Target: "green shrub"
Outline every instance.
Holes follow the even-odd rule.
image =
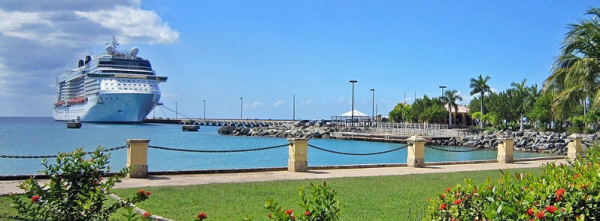
[[[111,168],[107,166],[110,154],[105,154],[101,147],[90,154],[90,159],[85,159],[86,153],[81,148],[71,153],[60,153],[56,159],[56,164],[48,164],[46,159],[42,160],[42,164],[45,168],[43,173],[50,176],[49,182],[40,185],[35,177],[28,179],[18,186],[26,192],[22,195],[13,195],[13,207],[18,210],[19,214],[33,220],[108,220],[109,216],[120,208],[129,207],[134,203],[146,200],[151,193],[140,190],[132,199],[110,205],[105,205],[111,190],[115,183],[120,181],[130,171],[127,167],[111,176],[107,176]]]
[[[305,187],[300,188],[299,194],[301,202],[299,204],[303,211],[296,212],[292,209],[286,209],[271,199],[266,201],[265,208],[269,211],[268,218],[280,221],[296,220],[317,221],[329,221],[338,220],[340,216],[340,202],[335,197],[337,193],[336,191],[325,183],[322,185],[315,185],[311,184],[311,192],[309,196],[307,196]]]
[[[556,165],[552,163],[542,166],[542,174],[538,176],[518,173],[512,176],[506,172],[499,180],[493,181],[489,179],[484,183],[480,185],[473,184],[469,179],[463,185],[459,184],[452,188],[448,187],[444,192],[434,199],[429,199],[428,216],[422,220],[587,220],[600,218],[600,166],[599,162],[600,150],[599,146],[594,146],[586,152],[585,158],[580,157],[569,165]]]

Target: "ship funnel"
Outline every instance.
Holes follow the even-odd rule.
[[[80,67],[84,66],[84,61],[83,60],[79,60],[78,63],[78,67]]]
[[[137,54],[139,51],[139,49],[135,47],[133,49],[132,47],[131,54],[132,58],[136,58]]]
[[[85,55],[85,60],[84,64],[87,65],[91,60],[91,56],[87,55],[86,57]]]
[[[113,55],[114,51],[114,49],[112,45],[108,45],[107,44],[106,49],[107,54],[112,55]]]

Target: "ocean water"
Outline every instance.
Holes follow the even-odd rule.
[[[157,146],[182,149],[209,150],[231,150],[256,148],[287,144],[287,138],[246,137],[224,136],[217,133],[218,127],[202,126],[198,132],[181,132],[181,125],[153,124],[108,124],[84,123],[80,129],[67,129],[65,122],[55,121],[51,118],[34,118],[0,117],[0,155],[17,155],[21,156],[54,155],[60,152],[70,152],[82,147],[85,151],[92,151],[98,147],[111,148],[126,145],[126,139],[149,139],[152,146]],[[179,152],[156,149],[148,149],[148,166],[150,171],[191,170],[248,168],[287,167],[288,147],[267,150],[236,153],[201,153]],[[321,151],[308,147],[308,166],[395,163],[406,163],[406,149],[384,154],[369,156],[352,156],[335,154]],[[399,147],[406,144],[326,139],[310,139],[309,144],[331,150],[354,153],[367,153],[384,151]],[[425,148],[425,162],[455,161],[496,159],[496,150],[486,150],[464,153],[451,153]],[[0,158],[0,175],[39,174],[43,167],[40,159],[18,159]],[[110,164],[115,171],[126,166],[126,149],[111,151]],[[532,157],[551,156],[547,154],[515,152],[515,159]],[[470,149],[462,147],[442,147],[460,150]],[[53,158],[48,162],[54,162]]]

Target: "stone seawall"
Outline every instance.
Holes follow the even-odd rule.
[[[569,141],[567,133],[543,132],[520,132],[503,131],[492,134],[487,134],[483,133],[458,137],[452,137],[446,140],[433,140],[429,143],[435,145],[460,146],[493,149],[498,147],[498,138],[511,137],[514,139],[514,150],[519,151],[530,152],[551,153],[565,155],[567,152],[567,145]],[[333,138],[333,132],[340,132],[363,133],[369,134],[372,131],[362,128],[354,128],[334,126],[306,126],[284,125],[286,126],[268,127],[270,128],[262,127],[252,128],[244,127],[224,126],[219,129],[218,133],[223,135],[244,136],[278,137],[287,138],[306,138],[310,139],[319,138]],[[583,134],[583,150],[592,145],[596,140],[598,134]]]

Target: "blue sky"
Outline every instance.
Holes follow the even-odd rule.
[[[182,116],[203,117],[203,100],[206,100],[206,118],[240,118],[240,97],[243,97],[243,118],[292,119],[292,97],[296,96],[296,119],[326,119],[351,110],[351,79],[355,79],[355,109],[370,115],[372,106],[371,88],[375,88],[375,101],[379,113],[385,115],[399,102],[412,103],[415,97],[441,95],[440,84],[459,91],[467,105],[471,99],[468,79],[481,75],[490,75],[489,85],[499,92],[526,78],[528,84],[542,84],[560,50],[560,44],[570,24],[587,17],[585,13],[590,6],[595,6],[592,1],[165,1],[133,1],[104,1],[95,5],[76,1],[36,2],[5,1],[0,4],[0,104],[0,116],[50,116],[56,97],[55,77],[72,67],[87,54],[96,55],[103,52],[105,43],[114,35],[124,48],[139,47],[139,56],[150,60],[157,74],[169,77],[168,82],[160,85],[162,93],[161,102],[170,109],[177,107]],[[168,118],[176,115],[164,109]],[[159,109],[154,115],[166,117]]]

